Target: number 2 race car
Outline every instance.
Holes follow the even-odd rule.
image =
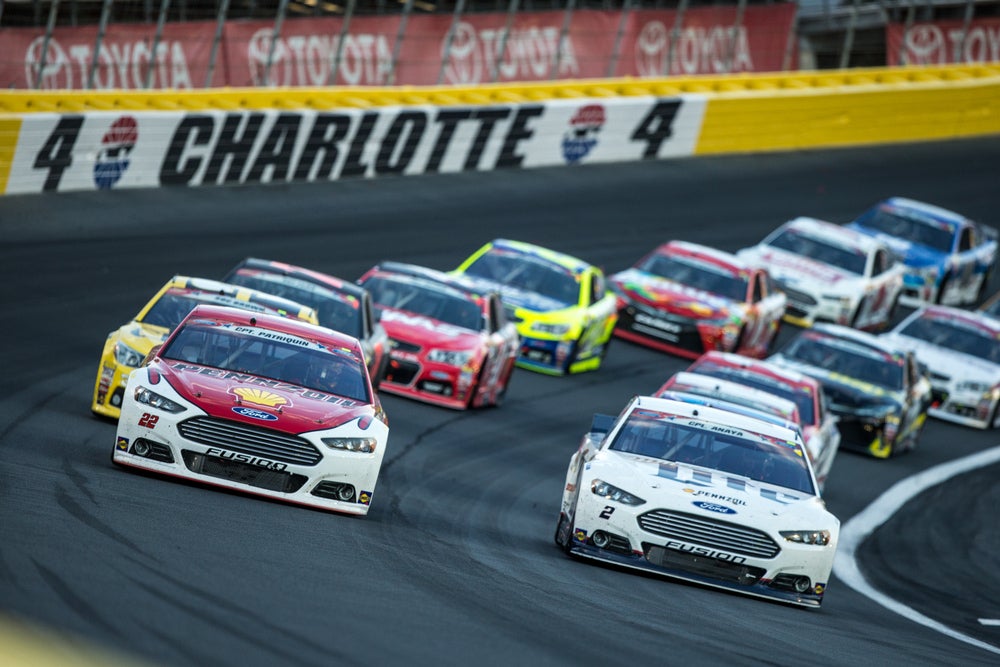
[[[820,606],[830,578],[840,527],[817,494],[815,480],[797,430],[711,407],[653,397],[635,397],[617,418],[599,414],[569,462],[555,542],[569,554],[801,606]]]
[[[499,239],[486,244],[462,263],[454,273],[463,275],[484,290],[500,292],[510,320],[516,323],[521,339],[518,365],[529,370],[558,375],[599,369],[618,316],[615,295],[605,288],[604,274],[600,269],[574,257],[526,243]]]
[[[706,350],[721,350],[760,358],[768,354],[786,308],[786,296],[772,284],[766,270],[752,267],[730,254],[687,242],[675,241],[662,245],[627,270],[610,276],[609,283],[619,300],[619,318],[615,332],[616,336],[654,348],[694,359]]]
[[[163,342],[169,334],[197,304],[208,303],[245,309],[253,312],[279,314],[317,324],[317,315],[313,309],[288,299],[251,289],[206,279],[175,276],[164,285],[142,308],[132,321],[109,333],[104,345],[92,399],[92,412],[99,416],[117,419],[129,374],[136,368],[155,345]]]
[[[115,463],[303,505],[357,515],[368,514],[388,437],[387,419],[371,385],[358,340],[322,327],[282,318],[223,307],[201,306],[194,309],[144,365],[129,374],[112,459]]]

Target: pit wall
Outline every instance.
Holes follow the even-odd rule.
[[[6,194],[125,188],[333,180],[342,178],[537,167],[684,157],[695,155],[779,151],[958,138],[1000,133],[1000,64],[634,80],[600,80],[536,84],[425,88],[217,89],[183,92],[83,92],[9,91],[0,94],[0,191]]]

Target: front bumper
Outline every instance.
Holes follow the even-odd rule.
[[[471,370],[426,361],[415,355],[391,353],[384,373],[379,385],[379,391],[415,399],[443,407],[455,409],[464,409],[469,406],[471,394],[475,389],[476,374]]]
[[[966,426],[981,429],[986,429],[990,427],[989,421],[995,405],[996,401],[985,397],[979,392],[961,391],[949,391],[945,389],[935,388],[933,392],[933,400],[928,410],[929,415],[936,418]]]
[[[191,425],[196,420],[211,420],[215,426],[225,429],[228,420],[209,418],[202,412],[189,409],[177,415],[126,402],[120,417],[112,459],[116,463],[166,475],[296,504],[354,515],[366,515],[369,510],[386,444],[384,437],[372,454],[337,451],[311,441],[305,436],[285,436],[299,441],[298,455],[289,457],[281,445],[270,447],[259,443],[267,437],[267,429],[255,429],[260,434],[251,449],[234,442],[225,445],[195,439]],[[347,500],[343,500],[340,491],[349,485],[353,491]],[[249,427],[239,422],[231,422],[245,429]]]
[[[738,551],[732,544],[727,548],[705,542],[693,533],[686,536],[657,534],[643,528],[638,516],[648,513],[667,512],[644,506],[636,507],[616,506],[611,518],[607,518],[605,503],[594,503],[582,495],[577,505],[569,552],[579,556],[738,593],[809,607],[820,607],[832,568],[837,539],[823,547],[788,542],[779,536],[767,535],[762,541],[772,540],[773,547],[766,555]],[[804,590],[796,590],[796,582],[802,582],[806,577],[809,581]]]

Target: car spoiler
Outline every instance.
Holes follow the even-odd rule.
[[[615,421],[615,417],[611,415],[596,413],[593,417],[592,424],[590,430],[591,433],[607,434],[612,428]]]

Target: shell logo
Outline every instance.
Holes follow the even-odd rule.
[[[254,388],[239,387],[230,391],[245,402],[268,407],[275,407],[285,405],[289,405],[289,401],[285,397],[265,390]]]

